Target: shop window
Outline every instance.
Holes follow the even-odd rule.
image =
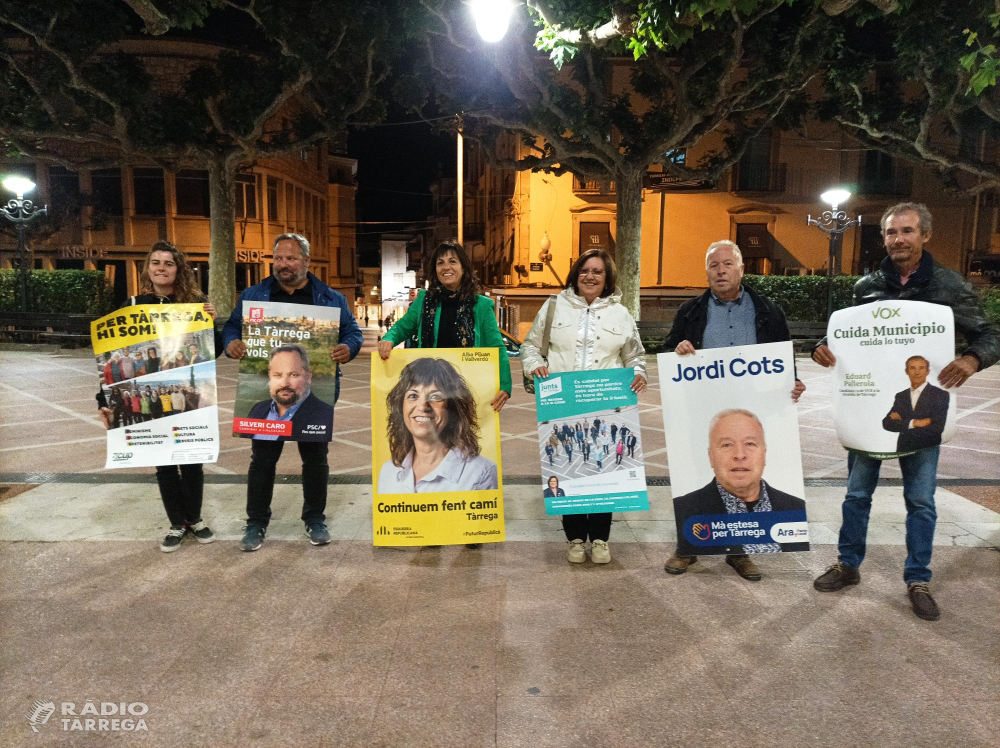
[[[271,222],[279,222],[278,208],[279,180],[273,177],[267,177],[266,185],[267,213],[267,220]]]

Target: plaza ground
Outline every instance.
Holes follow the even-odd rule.
[[[169,556],[157,550],[167,525],[150,469],[104,472],[104,431],[95,414],[96,365],[81,353],[34,350],[0,352],[0,563],[0,615],[4,637],[0,666],[0,744],[5,746],[180,745],[247,746],[993,746],[1000,726],[1000,366],[981,373],[958,391],[959,433],[941,452],[933,590],[943,612],[940,622],[924,622],[911,615],[902,580],[905,515],[896,465],[887,462],[874,508],[861,585],[832,595],[813,591],[811,579],[833,561],[847,465],[830,423],[828,375],[805,358],[797,363],[808,389],[798,408],[813,552],[762,559],[763,582],[742,581],[720,558],[704,557],[682,577],[667,576],[661,569],[675,538],[655,363],[639,412],[652,510],[615,516],[611,537],[612,564],[569,566],[558,518],[547,518],[538,491],[538,448],[533,403],[519,388],[501,416],[508,542],[480,549],[376,549],[371,546],[369,366],[361,357],[347,366],[336,421],[328,515],[333,544],[312,548],[301,531],[297,452],[289,448],[279,464],[273,520],[262,550],[248,555],[235,547],[243,524],[248,443],[225,435],[219,463],[206,466],[205,517],[220,538],[210,546],[188,542]],[[146,703],[148,733],[64,731],[58,712],[34,734],[25,715],[38,700],[84,704],[86,700]],[[221,429],[227,434],[235,388],[236,364],[224,359],[219,366]]]

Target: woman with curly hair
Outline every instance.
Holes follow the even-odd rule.
[[[162,501],[171,525],[159,549],[164,552],[175,552],[189,534],[199,543],[212,543],[216,538],[201,516],[204,480],[202,464],[161,465],[156,468],[156,476]],[[170,242],[161,241],[153,245],[144,262],[139,280],[141,294],[130,298],[124,306],[172,303],[203,303],[205,312],[215,319],[215,309],[199,288],[192,269],[183,253]],[[162,389],[154,391],[147,385],[140,406],[142,414],[146,420],[170,415],[172,411],[171,397]],[[101,416],[106,428],[118,427],[111,422],[115,412],[108,408],[103,391],[96,394]],[[149,347],[145,367],[148,375],[161,369],[154,347]],[[216,332],[216,353],[221,352],[221,336]]]
[[[464,378],[447,360],[435,358],[421,358],[407,364],[386,399],[388,414],[387,435],[391,457],[380,470],[377,490],[379,494],[490,490],[498,488],[498,470],[494,462],[480,455],[479,428],[474,397]]]

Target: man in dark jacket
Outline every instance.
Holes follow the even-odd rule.
[[[706,272],[709,289],[699,296],[684,303],[678,311],[665,346],[681,355],[689,355],[700,349],[790,341],[790,335],[783,311],[769,299],[742,285],[744,270],[742,254],[738,246],[730,241],[718,241],[710,245],[706,254]],[[759,569],[744,553],[728,557],[727,561],[741,577],[754,581],[762,578]],[[697,558],[693,555],[682,555],[676,552],[665,563],[665,572],[682,575]],[[797,379],[791,396],[796,402],[805,390],[805,385]]]
[[[966,350],[939,373],[938,381],[945,388],[961,386],[975,373],[994,364],[1000,356],[1000,334],[986,319],[971,287],[959,274],[936,263],[924,247],[931,237],[932,217],[926,206],[916,203],[901,203],[888,209],[880,220],[887,254],[879,269],[858,281],[854,289],[854,305],[889,299],[920,301],[945,305],[953,309],[956,330],[966,339]],[[931,554],[936,518],[934,495],[936,488],[936,472],[940,446],[934,445],[899,459],[907,508],[906,539],[908,553],[904,569],[904,579],[914,613],[924,620],[937,620],[940,616],[939,608],[929,592]],[[877,486],[881,461],[863,454],[849,452],[847,493],[842,508],[843,520],[838,543],[838,561],[813,582],[819,591],[835,591],[860,582],[859,568],[865,556],[867,527],[873,492]],[[835,366],[836,359],[824,340],[813,350],[813,359],[824,367]]]
[[[331,360],[339,364],[351,361],[360,350],[364,339],[345,297],[308,272],[310,245],[306,238],[297,234],[283,234],[275,240],[273,251],[273,274],[261,283],[244,290],[223,330],[223,341],[227,356],[241,360],[247,353],[242,337],[243,302],[266,301],[340,308],[339,343],[330,350]],[[283,441],[254,438],[248,478],[247,509],[248,519],[241,545],[243,551],[254,551],[260,548],[268,526],[277,463],[284,445]],[[302,484],[304,500],[302,515],[312,545],[326,545],[331,539],[325,523],[325,513],[329,467],[327,458],[329,441],[298,441],[297,445],[302,461]],[[341,370],[338,366],[335,400],[339,395]]]
[[[911,383],[910,387],[896,394],[892,408],[882,421],[884,430],[898,433],[897,452],[910,452],[940,445],[946,422],[950,399],[949,393],[928,383],[929,363],[924,357],[917,355],[906,360],[906,371]]]

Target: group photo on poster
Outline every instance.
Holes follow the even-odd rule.
[[[196,464],[217,460],[219,443],[214,331],[212,318],[204,312],[200,304],[133,305],[92,323],[92,339],[108,427],[106,468]]]
[[[649,508],[645,480],[637,395],[630,388],[634,375],[633,370],[621,368],[586,372],[569,372],[554,374],[537,385],[535,390],[543,497],[548,515],[645,510]]]
[[[677,551],[680,555],[777,553],[809,550],[808,530],[797,416],[791,393],[795,385],[792,343],[783,342],[696,351],[693,355],[658,354],[662,394],[662,407],[677,533]]]
[[[838,439],[847,448],[881,460],[909,454],[947,442],[955,431],[957,403],[948,391],[938,385],[937,375],[954,360],[955,345],[954,314],[948,306],[915,301],[888,301],[883,303],[852,307],[834,312],[828,324],[827,343],[836,360],[833,377],[833,413]]]
[[[247,353],[241,360],[233,422],[233,435],[267,435],[290,441],[328,441],[332,439],[337,368],[329,353],[339,341],[340,308],[312,306],[275,302],[247,302],[243,308],[243,340]]]
[[[406,349],[397,351],[386,361],[372,354],[373,521],[376,545],[410,545],[497,542],[504,540],[499,419],[491,404],[499,385],[499,352],[495,349]]]

